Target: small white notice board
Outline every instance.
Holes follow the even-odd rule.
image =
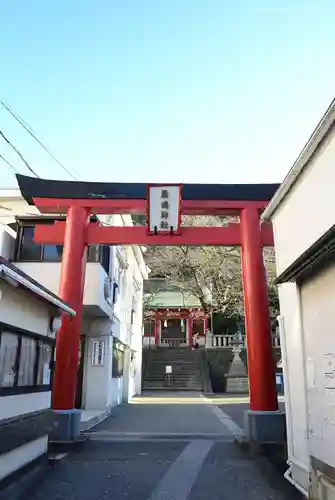
[[[172,374],[172,366],[170,365],[166,365],[165,370],[166,374]]]
[[[92,366],[103,366],[104,364],[105,350],[105,341],[103,340],[92,340]]]

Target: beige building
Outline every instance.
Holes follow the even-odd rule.
[[[334,333],[335,315],[335,148],[335,101],[333,101],[315,130],[290,171],[263,214],[263,218],[273,222],[274,231],[281,314],[279,318],[285,386],[288,451],[289,458],[286,478],[309,498],[327,500],[335,499],[335,337]]]

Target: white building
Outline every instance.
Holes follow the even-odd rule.
[[[60,324],[60,314],[76,315],[74,311],[50,291],[40,285],[4,259],[0,257],[0,477],[1,489],[5,481],[14,481],[13,476],[24,467],[34,466],[47,453],[48,437],[51,420],[51,369],[55,344],[55,334]]]
[[[143,279],[147,279],[147,270],[140,248],[136,246],[118,247],[98,246],[89,246],[85,280],[83,321],[81,341],[80,362],[78,373],[77,407],[83,409],[82,418],[88,426],[110,412],[111,407],[123,401],[127,402],[136,394],[141,393]],[[48,288],[56,293],[59,285],[62,247],[54,245],[37,245],[32,241],[34,224],[46,222],[48,218],[40,215],[35,207],[28,206],[17,190],[2,192],[0,191],[0,221],[11,225],[3,229],[3,235],[0,251],[7,258],[11,259],[18,267]],[[132,225],[131,216],[114,215],[104,218],[104,222],[115,226]]]
[[[273,220],[281,314],[279,318],[285,385],[289,467],[286,477],[310,498],[322,500],[335,499],[335,278],[335,101],[333,101],[264,213],[263,218]]]

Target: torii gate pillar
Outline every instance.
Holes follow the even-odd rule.
[[[242,260],[242,271],[244,294],[244,301],[248,362],[250,401],[250,410],[245,413],[245,432],[251,443],[259,444],[276,443],[284,443],[286,438],[286,425],[285,414],[278,409],[275,375],[275,364],[273,359],[266,275],[263,258],[263,247],[261,243],[261,232],[259,211],[254,208],[243,208],[240,213]]]
[[[78,353],[80,342],[80,336],[82,320],[84,284],[85,276],[87,251],[86,236],[90,210],[83,207],[72,206],[68,209],[67,214],[59,291],[59,296],[76,311],[76,315],[73,319],[63,314],[61,326],[56,338],[56,361],[52,397],[52,407],[54,414],[54,423],[52,438],[63,441],[70,441],[76,438],[78,434],[80,421],[80,413],[75,411],[75,402],[78,366]]]
[[[256,411],[277,411],[277,395],[275,389],[275,374],[272,349],[267,287],[265,269],[263,259],[263,248],[261,241],[259,211],[251,208],[242,209],[240,215],[241,229],[242,273],[244,293],[245,325],[246,323],[249,380],[250,400],[250,409]]]

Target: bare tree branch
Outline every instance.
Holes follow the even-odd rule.
[[[241,256],[239,247],[193,247],[189,246],[171,247],[158,246],[160,247],[149,247],[146,253],[147,263],[151,269],[153,277],[163,277],[168,285],[174,284],[186,289],[200,301],[202,307],[207,314],[219,312],[228,316],[237,315],[243,315],[243,292],[241,272]],[[195,217],[183,216],[182,226],[221,226],[238,222],[237,217],[225,217],[205,216]],[[276,291],[273,286],[273,282],[276,275],[274,248],[264,248],[264,258],[268,281],[271,288],[272,296],[275,302]]]

